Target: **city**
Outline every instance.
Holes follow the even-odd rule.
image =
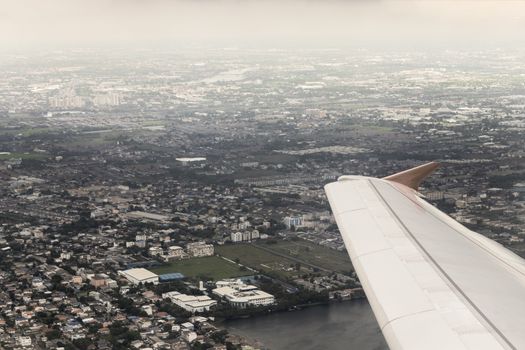
[[[345,173],[383,177],[433,159],[443,166],[421,191],[428,200],[460,222],[525,257],[525,163],[525,113],[525,52],[442,52],[438,57],[424,53],[382,53],[363,50],[257,50],[209,49],[205,55],[196,51],[93,51],[87,50],[54,51],[37,56],[5,55],[0,57],[0,225],[0,347],[7,349],[252,349],[265,345],[227,330],[222,322],[232,319],[300,309],[309,306],[365,298],[328,205],[322,186]]]

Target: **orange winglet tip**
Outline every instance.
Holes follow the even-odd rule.
[[[436,169],[440,167],[440,163],[436,162],[430,162],[398,173],[382,178],[385,180],[387,180],[401,184],[411,188],[417,191],[419,187],[423,180],[433,173]]]

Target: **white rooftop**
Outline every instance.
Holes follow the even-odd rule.
[[[152,278],[158,277],[158,275],[144,268],[134,268],[122,271],[122,273],[131,277],[138,280],[146,280]]]

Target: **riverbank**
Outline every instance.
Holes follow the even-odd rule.
[[[260,344],[261,349],[282,350],[302,349],[306,350],[323,349],[337,350],[341,349],[382,350],[388,349],[377,323],[368,303],[365,299],[334,303],[329,303],[309,307],[291,312],[280,312],[240,319],[225,321],[220,324],[231,333],[240,335],[255,344]]]
[[[356,296],[351,299],[331,298],[324,299],[303,303],[284,305],[277,305],[272,308],[263,308],[239,309],[231,307],[225,307],[221,311],[220,306],[214,309],[213,317],[221,322],[225,322],[231,320],[262,316],[274,313],[285,312],[290,312],[306,308],[337,303],[366,299],[366,295],[362,294],[356,294]]]

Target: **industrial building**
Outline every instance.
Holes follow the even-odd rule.
[[[141,283],[143,284],[147,283],[151,283],[158,284],[159,280],[158,275],[146,269],[142,268],[133,268],[126,270],[118,271],[119,275],[124,277],[133,284],[137,285]]]
[[[163,299],[170,299],[173,303],[186,310],[192,313],[208,311],[212,307],[218,303],[214,300],[207,296],[201,295],[190,295],[182,294],[173,290],[172,292],[163,293],[162,295]]]
[[[259,306],[270,305],[275,302],[274,296],[258,289],[256,286],[244,284],[241,280],[223,280],[216,283],[217,288],[211,291],[216,295],[225,300],[234,307],[241,308],[245,308],[248,306]]]

